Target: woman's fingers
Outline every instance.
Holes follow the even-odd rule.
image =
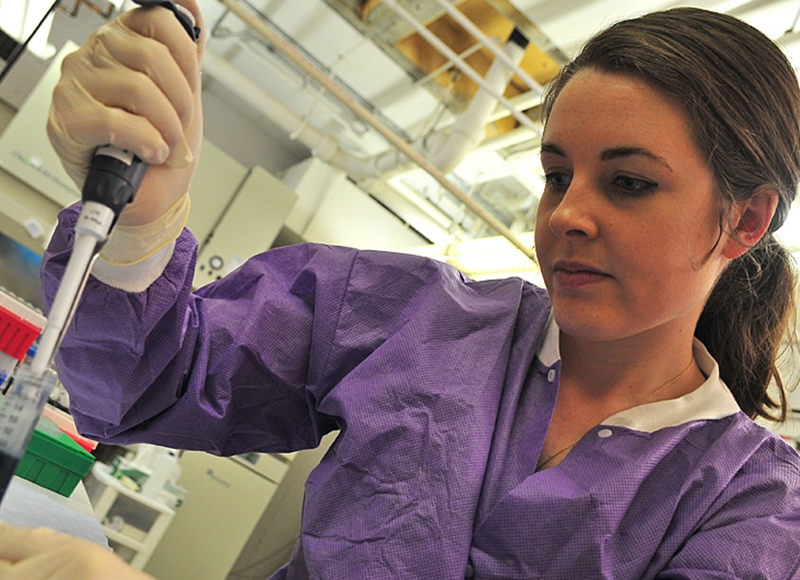
[[[66,170],[81,190],[96,147],[109,144],[131,151],[149,165],[135,200],[122,213],[117,225],[140,225],[154,222],[188,191],[202,142],[202,125],[200,65],[204,35],[195,44],[171,11],[161,6],[134,9],[95,32],[84,46],[63,60],[61,78],[55,89],[47,127],[50,139]],[[180,0],[192,12],[202,27],[200,15],[194,0]]]
[[[49,529],[43,528],[28,528],[13,526],[0,522],[0,560],[13,563],[32,557],[44,551],[56,549],[63,545],[65,537]]]
[[[199,49],[170,11],[158,6],[130,11],[112,23],[95,32],[84,47],[66,57],[62,65],[62,76],[55,90],[48,128],[51,141],[72,178],[81,186],[96,146],[110,143],[133,152],[150,165],[158,165],[169,159],[174,167],[185,167],[192,161],[192,146],[188,145],[185,133],[196,122],[197,96],[200,90]]]
[[[192,105],[193,91],[199,88],[199,73],[196,61],[188,76],[174,57],[168,46],[150,38],[139,36],[132,32],[108,27],[94,39],[98,44],[93,55],[96,75],[86,76],[87,90],[103,98],[103,102],[110,103],[116,99],[140,99],[133,102],[133,110],[144,113],[148,101],[158,92],[172,107],[185,127],[191,123],[193,110]],[[114,91],[114,80],[123,84],[118,91]],[[102,74],[104,67],[109,74]],[[162,109],[165,103],[158,102]]]
[[[135,570],[126,564],[107,549],[92,543],[43,528],[34,529],[11,526],[0,523],[0,580],[107,580],[111,577],[115,580],[153,580],[150,576]]]
[[[157,6],[155,7],[130,11],[124,14],[120,19],[123,24],[136,34],[154,41],[144,48],[147,63],[156,63],[165,56],[159,53],[159,46],[166,48],[169,52],[172,60],[177,64],[182,74],[190,83],[193,90],[199,88],[200,62],[202,58],[202,46],[192,40],[171,10]],[[132,61],[130,65],[137,66]]]

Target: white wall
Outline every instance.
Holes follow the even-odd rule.
[[[259,165],[276,175],[281,174],[285,169],[309,156],[310,152],[300,144],[290,141],[287,136],[268,130],[262,125],[234,110],[226,101],[211,90],[203,90],[204,132],[205,137],[247,168]]]
[[[302,234],[303,239],[331,244],[350,246],[363,249],[368,248],[400,251],[410,247],[420,246],[428,242],[350,181],[342,180],[327,195]]]

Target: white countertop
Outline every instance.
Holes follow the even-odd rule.
[[[83,538],[108,548],[108,543],[101,525],[96,519],[87,493],[81,481],[69,498],[62,496],[15,475],[0,505],[0,521],[14,525],[26,527],[48,527],[60,532]]]

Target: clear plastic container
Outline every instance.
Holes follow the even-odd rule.
[[[19,361],[14,357],[4,352],[0,351],[0,393],[4,393],[6,389],[9,377],[12,375]]]
[[[40,378],[32,376],[28,364],[21,366],[16,373],[13,385],[6,397],[0,397],[0,460],[0,475],[4,476],[0,484],[4,493],[13,473],[64,496],[69,496],[94,463],[94,457],[58,428],[53,421],[41,415],[43,404],[58,379],[56,373],[50,369]]]

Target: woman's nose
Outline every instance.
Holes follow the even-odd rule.
[[[596,196],[589,185],[574,177],[571,182],[555,206],[549,218],[549,225],[554,234],[564,239],[584,238],[591,238],[597,235],[598,228]]]

